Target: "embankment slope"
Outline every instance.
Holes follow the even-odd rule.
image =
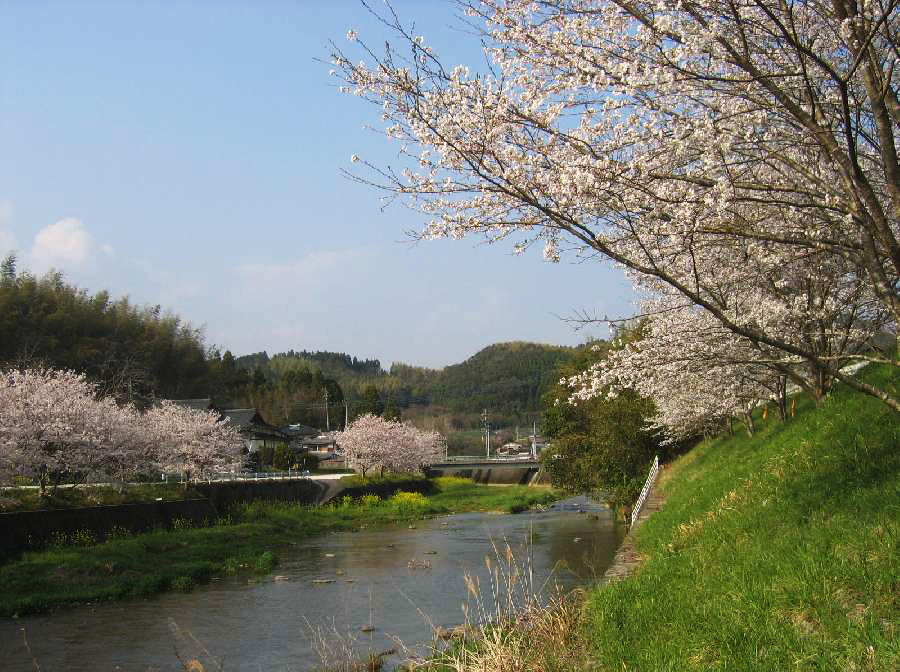
[[[798,416],[782,424],[770,416],[756,436],[723,437],[704,443],[674,463],[661,483],[667,503],[636,532],[636,546],[644,561],[635,576],[593,591],[587,598],[584,627],[598,669],[683,670],[699,669],[758,670],[817,669],[864,670],[896,670],[900,662],[900,416],[876,400],[838,388],[819,408],[801,400]],[[882,368],[867,372],[883,385],[898,384],[898,376]]]

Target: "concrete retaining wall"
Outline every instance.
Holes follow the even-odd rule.
[[[429,470],[428,476],[454,476],[471,479],[476,482],[484,484],[529,484],[533,476],[537,471],[536,467],[511,465],[486,466],[482,465],[469,467],[464,464],[456,466],[443,466]]]
[[[71,541],[77,535],[91,534],[95,539],[102,539],[118,529],[130,532],[139,532],[159,528],[171,528],[175,520],[184,520],[195,526],[208,524],[216,520],[217,512],[207,499],[159,501],[120,505],[17,512],[0,514],[0,557],[17,556],[23,549],[40,548],[55,542]]]
[[[191,526],[202,526],[212,523],[236,503],[263,500],[295,501],[305,504],[318,504],[329,498],[336,482],[297,479],[280,481],[275,480],[222,482],[195,485],[191,488],[204,497],[196,499],[148,502],[107,506],[0,513],[0,559],[15,557],[25,550],[42,548],[57,542],[71,541],[78,535],[89,535],[100,541],[117,529],[132,533],[148,531],[157,528],[171,529],[175,520],[188,521]]]
[[[120,505],[16,512],[0,514],[0,560],[15,557],[25,550],[42,548],[54,543],[72,541],[77,535],[88,535],[98,540],[104,539],[112,532],[119,530],[135,533],[159,528],[170,529],[176,520],[188,521],[192,527],[211,524],[238,503],[256,501],[290,501],[308,505],[322,504],[336,497],[349,496],[356,499],[368,494],[376,494],[386,499],[399,490],[428,493],[435,487],[428,481],[416,480],[348,487],[336,480],[295,479],[291,480],[237,481],[194,484],[191,488],[204,497],[190,500],[159,501]]]

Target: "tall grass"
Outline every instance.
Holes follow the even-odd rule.
[[[587,642],[578,626],[584,597],[578,591],[564,594],[554,590],[548,594],[547,584],[535,586],[529,553],[515,554],[508,543],[493,546],[494,554],[485,557],[486,580],[482,582],[477,576],[468,574],[464,576],[467,593],[464,605],[465,620],[460,626],[449,631],[435,628],[435,642],[428,660],[411,663],[408,669],[429,670],[435,672],[556,672],[581,670],[586,656]],[[415,652],[406,651],[407,656],[416,660]]]

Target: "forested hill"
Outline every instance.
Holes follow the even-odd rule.
[[[15,255],[10,255],[0,263],[0,367],[49,367],[71,369],[85,373],[107,393],[126,400],[139,402],[154,396],[174,398],[209,395],[220,386],[217,355],[206,350],[201,332],[175,315],[164,312],[159,306],[134,306],[126,297],[113,299],[105,290],[92,294],[66,282],[59,272],[51,272],[39,278],[27,272],[17,272]]]
[[[308,370],[318,372],[339,382],[346,400],[361,400],[371,396],[370,388],[375,387],[382,402],[404,408],[412,406],[436,406],[455,413],[475,413],[485,409],[496,415],[517,415],[535,413],[541,409],[541,395],[555,380],[558,368],[574,356],[576,348],[525,342],[509,342],[488,346],[463,362],[438,370],[398,363],[385,372],[378,359],[359,359],[344,353],[291,351],[270,356],[264,352],[238,357],[235,363],[257,377],[276,384],[288,371]]]
[[[491,345],[460,364],[448,366],[440,372],[433,384],[431,400],[434,405],[444,406],[453,411],[467,411],[471,412],[489,409],[493,412],[506,414],[535,412],[541,408],[541,395],[555,381],[557,369],[574,355],[574,348],[524,342],[511,342]]]
[[[269,356],[265,351],[237,357],[235,361],[237,366],[250,372],[261,369],[268,378],[274,380],[290,370],[302,367],[320,371],[324,375],[338,380],[363,379],[383,377],[386,373],[382,368],[379,359],[366,359],[362,360],[348,354],[325,351],[290,351]]]

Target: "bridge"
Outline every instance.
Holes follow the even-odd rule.
[[[433,464],[428,469],[428,476],[456,476],[471,479],[480,483],[509,484],[533,484],[544,473],[540,471],[540,463],[532,459],[525,460],[516,458],[496,458],[456,457],[444,462]]]

